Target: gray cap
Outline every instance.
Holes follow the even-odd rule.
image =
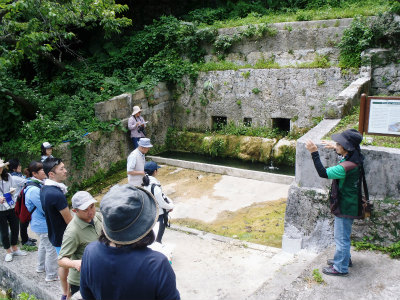
[[[77,191],[73,196],[71,200],[72,202],[72,207],[76,209],[83,210],[87,209],[90,205],[97,202],[92,196],[91,194],[85,191]]]
[[[158,205],[152,195],[144,189],[127,184],[122,186],[116,185],[110,189],[108,193],[103,198],[100,205],[100,210],[103,216],[103,230],[107,238],[114,243],[125,245],[134,243],[142,239],[150,232],[157,221],[158,217]]]

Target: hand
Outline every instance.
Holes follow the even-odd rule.
[[[10,188],[10,194],[14,194],[14,193],[16,190],[16,188]]]
[[[174,210],[172,209],[171,209],[167,212],[172,212]]]
[[[80,271],[81,267],[82,260],[74,260],[74,268],[78,271]]]
[[[0,204],[3,204],[5,200],[5,197],[1,196],[0,197]]]
[[[336,143],[331,141],[323,140],[322,139],[322,144],[326,147],[324,148],[331,149],[336,149]]]
[[[316,145],[315,145],[313,141],[309,140],[307,140],[306,142],[306,146],[305,144],[307,150],[311,153],[318,151],[318,149]]]

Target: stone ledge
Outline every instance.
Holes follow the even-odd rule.
[[[158,163],[162,163],[174,166],[208,172],[245,178],[276,183],[286,184],[290,184],[294,181],[294,176],[283,175],[264,172],[254,171],[223,166],[201,163],[187,161],[174,159],[164,158],[156,156],[146,156],[149,158]]]

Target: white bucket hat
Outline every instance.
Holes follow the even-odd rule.
[[[138,142],[138,146],[139,146],[146,148],[150,148],[154,146],[151,143],[149,138],[140,138],[140,140]]]
[[[139,112],[141,112],[141,110],[139,106],[134,106],[133,109],[132,115],[135,115]]]
[[[2,168],[10,164],[8,163],[10,162],[4,162],[1,158],[0,160],[0,167]]]

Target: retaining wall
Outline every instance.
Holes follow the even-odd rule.
[[[279,118],[290,119],[291,128],[295,127],[308,127],[313,125],[313,118],[322,116],[325,110],[325,106],[329,100],[335,99],[340,92],[358,78],[359,74],[342,74],[340,68],[314,69],[304,69],[289,68],[285,69],[249,69],[221,71],[214,71],[200,74],[194,86],[187,78],[184,88],[178,91],[180,95],[175,105],[175,110],[174,126],[181,128],[212,128],[212,116],[221,116],[226,117],[228,121],[243,122],[245,118],[250,118],[253,125],[272,127],[272,118]]]

